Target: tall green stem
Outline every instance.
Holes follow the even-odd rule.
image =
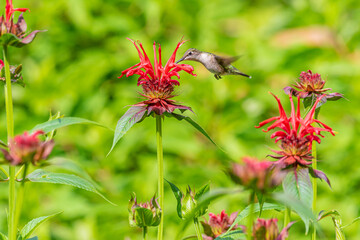
[[[17,226],[21,215],[21,213],[23,202],[25,192],[25,188],[26,176],[28,168],[28,163],[25,163],[23,171],[23,176],[22,181],[17,193],[17,197],[15,213],[15,226]]]
[[[312,208],[314,213],[316,212],[316,208],[317,194],[317,183],[316,178],[312,178],[313,193],[313,197]],[[312,146],[312,152],[313,160],[312,167],[315,171],[317,168],[317,158],[316,147],[316,143],[317,142],[313,141]],[[315,225],[314,223],[312,235],[312,240],[316,240],[316,230]]]
[[[288,207],[286,207],[284,214],[284,228],[290,223],[291,215],[291,209]]]
[[[254,208],[255,192],[253,191],[252,190],[249,201],[250,206],[250,210],[248,218],[247,231],[247,239],[250,240],[252,239],[252,229],[254,213]]]
[[[6,110],[7,132],[7,137],[8,143],[14,136],[14,132],[13,109],[13,105],[11,85],[11,80],[10,69],[8,59],[7,45],[3,45],[3,54],[5,74],[6,83],[5,86],[5,100]],[[15,194],[15,166],[9,166],[9,203],[8,228],[9,240],[16,240],[16,232],[17,228],[15,220],[15,201],[16,203]]]
[[[203,240],[203,238],[201,232],[200,225],[198,219],[199,218],[194,218],[194,224],[197,236],[197,239],[199,240]]]
[[[162,240],[163,238],[163,233],[164,213],[164,177],[163,156],[162,135],[162,120],[160,115],[156,115],[156,129],[157,149],[158,170],[158,183],[159,203],[160,207],[162,211],[161,220],[158,229],[158,235],[157,240]]]

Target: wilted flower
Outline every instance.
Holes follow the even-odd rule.
[[[324,95],[322,101],[326,101],[326,99],[333,100],[337,100],[343,97],[342,94],[338,93],[324,93],[327,91],[331,90],[331,88],[324,88],[325,82],[325,80],[322,80],[320,74],[316,73],[313,74],[311,70],[306,71],[308,72],[301,72],[299,79],[299,81],[291,87],[289,86],[284,88],[285,93],[290,94],[290,93],[295,96],[299,96],[301,98],[305,98],[314,97],[314,100],[322,95]]]
[[[45,133],[40,130],[29,135],[26,131],[24,134],[15,136],[13,139],[10,139],[8,150],[4,149],[1,149],[4,155],[5,159],[13,165],[20,165],[31,162],[33,165],[37,166],[41,160],[45,160],[51,152],[53,148],[54,144],[53,140],[47,141],[41,141],[37,136]]]
[[[11,82],[16,83],[24,87],[25,85],[23,81],[23,79],[21,73],[22,69],[22,65],[21,64],[17,66],[10,66],[10,74]],[[5,74],[4,63],[0,58],[0,80],[4,82],[5,82]]]
[[[293,225],[294,222],[289,223],[281,232],[279,232],[277,223],[279,219],[261,219],[259,218],[255,224],[253,226],[253,239],[256,240],[285,240],[288,236],[288,232],[289,228]]]
[[[259,191],[263,193],[279,185],[281,182],[284,176],[283,172],[279,171],[281,170],[275,166],[274,166],[273,162],[267,161],[260,161],[254,158],[244,157],[243,160],[244,164],[233,163],[231,168],[229,172],[231,177],[235,182],[244,186],[244,187],[253,189],[255,191]]]
[[[202,221],[201,223],[204,229],[203,239],[206,240],[212,240],[216,238],[222,234],[228,231],[228,230],[234,222],[237,216],[238,212],[235,212],[230,215],[230,217],[225,213],[225,209],[220,214],[216,215],[212,213],[209,213],[209,221]],[[244,226],[239,225],[235,224],[232,230],[236,230],[236,229],[240,228],[244,229]]]
[[[37,33],[42,31],[37,30],[32,32],[25,37],[27,25],[23,17],[22,12],[20,15],[16,24],[13,23],[13,15],[15,11],[24,12],[28,10],[27,8],[14,8],[11,0],[6,0],[5,13],[5,17],[1,15],[0,22],[0,30],[1,28],[0,37],[0,43],[3,45],[11,45],[17,47],[22,47],[23,45],[31,43],[35,37]]]
[[[276,121],[268,127],[264,132],[277,128],[281,129],[272,134],[270,138],[275,138],[275,142],[281,141],[280,147],[283,151],[273,151],[280,156],[271,156],[279,160],[274,163],[282,168],[294,167],[295,172],[298,166],[305,167],[311,164],[312,156],[311,157],[312,147],[312,142],[315,141],[319,143],[321,142],[319,136],[324,137],[320,132],[329,132],[333,135],[335,135],[332,129],[320,121],[314,118],[316,106],[323,96],[319,97],[306,116],[303,119],[300,114],[300,97],[298,96],[297,110],[295,110],[292,96],[289,94],[291,105],[291,113],[289,118],[287,116],[278,97],[274,96],[278,103],[280,116],[270,118],[260,123],[256,128],[259,128],[273,121]],[[316,177],[321,178],[329,182],[325,174],[320,171],[311,168],[311,173]],[[311,126],[315,123],[319,123],[320,127]]]
[[[131,195],[131,199],[130,199],[128,207],[129,217],[129,222],[130,226],[135,227],[142,227],[157,226],[160,224],[161,216],[161,209],[154,196],[149,202],[139,203],[137,203],[137,201],[135,193],[133,194],[135,195]]]
[[[193,72],[193,67],[186,64],[176,64],[175,61],[176,53],[178,49],[185,41],[180,41],[177,45],[173,53],[165,66],[162,66],[161,51],[161,47],[159,44],[158,53],[158,58],[156,51],[156,43],[153,44],[154,54],[154,66],[152,65],[142,45],[138,40],[137,45],[135,41],[129,39],[136,47],[141,62],[123,71],[121,76],[119,78],[125,75],[128,77],[136,74],[141,76],[138,79],[138,85],[141,85],[143,89],[143,93],[139,93],[147,99],[133,106],[138,106],[143,107],[143,111],[147,111],[148,115],[153,112],[161,116],[165,112],[172,113],[175,109],[186,110],[190,110],[190,107],[175,104],[175,101],[171,99],[175,96],[174,91],[174,85],[178,86],[180,83],[176,79],[172,79],[174,76],[180,79],[179,72],[182,70],[192,75],[196,76]],[[142,51],[142,53],[139,48],[138,45],[139,45]]]

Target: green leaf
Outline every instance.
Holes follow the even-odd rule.
[[[35,236],[34,237],[26,239],[27,240],[38,240],[38,238],[39,237]]]
[[[310,180],[309,171],[307,168],[302,168],[296,171],[297,177],[295,176],[295,172],[293,171],[289,172],[285,178],[283,182],[283,185],[284,193],[294,197],[295,198],[303,202],[307,207],[312,208],[313,192],[312,184]]]
[[[180,218],[182,218],[181,205],[181,200],[183,196],[183,194],[179,188],[174,184],[165,179],[168,184],[169,184],[174,195],[177,201],[177,213]]]
[[[295,197],[295,196],[291,195],[288,193],[278,193],[273,195],[273,198],[277,201],[285,205],[295,211],[300,217],[303,221],[305,225],[306,229],[306,235],[309,229],[310,221],[314,222],[315,223],[315,227],[319,228],[317,221],[315,217],[312,212],[311,208],[302,201]]]
[[[135,212],[136,212],[135,216],[135,220],[137,224],[138,227],[143,227],[152,226],[153,224],[153,215],[152,210],[141,207],[137,207],[139,208],[135,208]]]
[[[0,139],[0,146],[4,148],[7,148],[8,147],[7,144],[6,144],[2,141]]]
[[[245,240],[246,238],[246,234],[241,230],[233,230],[235,231],[228,232],[214,239],[217,240]]]
[[[210,188],[210,183],[208,183],[206,184],[199,189],[196,193],[194,198],[196,199],[194,200],[197,200],[202,197],[205,193],[209,192]]]
[[[177,114],[173,112],[174,113],[164,113],[165,115],[169,117],[173,117],[180,121],[183,120],[187,121],[189,123],[196,129],[201,133],[216,146],[218,147],[217,145],[206,132],[202,127],[189,117],[188,116],[184,116],[180,114]]]
[[[77,124],[91,124],[103,127],[109,129],[109,128],[98,123],[93,121],[81,118],[75,117],[65,117],[61,118],[52,120],[36,125],[30,132],[33,132],[37,130],[41,130],[45,132],[46,133],[48,133],[56,129],[67,126]]]
[[[0,232],[0,240],[8,240],[7,236]]]
[[[106,155],[109,155],[112,151],[117,143],[125,134],[134,124],[142,121],[146,115],[145,116],[146,109],[142,106],[134,106],[130,108],[127,111],[119,120],[116,127],[112,146],[108,154]]]
[[[343,230],[342,222],[340,213],[339,212],[335,210],[332,210],[325,213],[321,213],[319,221],[320,220],[326,217],[331,217],[333,221],[335,229],[335,234],[336,238],[334,239],[339,240],[344,240],[346,239]]]
[[[358,217],[354,219],[351,223],[344,226],[341,228],[343,229],[355,223],[360,220],[360,217]]]
[[[95,186],[89,181],[78,176],[70,174],[60,173],[54,173],[45,171],[41,169],[38,169],[33,172],[27,176],[27,179],[32,182],[50,183],[57,184],[69,185],[95,193],[102,197],[105,200],[111,204],[117,206],[109,200],[97,190]]]
[[[26,224],[20,232],[22,239],[28,239],[34,230],[42,223],[49,219],[54,217],[58,215],[63,212],[60,212],[50,215],[37,218],[32,220]]]
[[[248,205],[244,210],[240,212],[234,222],[228,230],[227,233],[229,233],[233,227],[246,217],[250,215],[250,211],[252,207],[253,209],[253,213],[259,212],[262,211],[272,210],[281,211],[285,210],[285,207],[281,205],[274,203],[264,203],[263,202],[262,207],[258,204],[260,203],[255,203],[253,207],[251,205],[253,204]]]

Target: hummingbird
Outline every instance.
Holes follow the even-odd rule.
[[[190,60],[199,62],[203,64],[210,72],[214,74],[215,78],[218,80],[222,78],[221,76],[224,75],[241,75],[250,78],[252,77],[248,75],[244,73],[243,73],[232,65],[230,64],[235,61],[239,58],[238,56],[232,57],[223,57],[216,55],[212,53],[201,51],[197,49],[193,48],[191,48],[186,51],[181,59],[176,62],[177,63],[182,62],[180,61]]]

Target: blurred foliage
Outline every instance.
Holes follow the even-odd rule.
[[[14,0],[15,7],[29,7],[31,11],[24,14],[29,30],[48,29],[46,33],[40,33],[32,44],[21,49],[10,48],[10,64],[23,64],[23,76],[27,87],[13,86],[15,126],[17,135],[47,120],[50,112],[60,111],[67,116],[87,118],[113,128],[128,106],[140,101],[135,77],[117,79],[121,71],[138,62],[136,50],[126,37],[141,40],[147,51],[151,52],[153,40],[163,45],[163,62],[168,58],[183,35],[189,41],[179,50],[178,58],[190,47],[226,55],[243,55],[234,65],[247,74],[252,75],[252,79],[229,75],[218,81],[200,63],[192,63],[198,76],[194,77],[183,72],[176,99],[194,110],[195,114],[189,113],[227,153],[221,152],[190,126],[174,119],[165,119],[164,139],[165,161],[165,178],[182,187],[188,185],[197,188],[211,180],[211,189],[235,186],[222,171],[230,160],[237,160],[246,155],[264,159],[276,146],[270,138],[270,134],[253,127],[261,121],[277,114],[277,105],[269,91],[279,96],[288,110],[288,98],[281,89],[293,83],[302,71],[310,70],[321,74],[333,91],[343,93],[347,100],[325,103],[318,118],[338,132],[335,138],[328,134],[318,147],[319,168],[327,174],[333,184],[331,191],[324,182],[319,182],[318,210],[339,210],[345,225],[360,215],[360,168],[359,157],[360,141],[356,141],[360,133],[358,96],[360,71],[360,5],[358,0],[331,1],[285,0],[279,1],[245,0],[241,1],[229,0],[152,0],[85,0],[25,1]],[[127,205],[131,192],[135,192],[140,200],[150,199],[156,189],[156,164],[155,119],[148,118],[140,124],[136,124],[118,144],[109,157],[105,157],[112,143],[112,131],[89,125],[70,126],[59,130],[55,138],[57,144],[52,156],[61,156],[72,159],[82,165],[102,188],[108,198],[120,206],[114,207],[96,195],[66,186],[33,183],[28,185],[24,213],[21,220],[22,225],[33,218],[65,210],[61,214],[36,230],[40,240],[94,239],[140,239],[141,233],[128,225]],[[180,222],[176,215],[176,203],[170,188],[165,186],[165,239],[174,239]],[[243,193],[224,198],[210,205],[210,211],[218,214],[223,208],[228,212],[242,210],[246,205],[248,195]],[[6,231],[7,184],[0,184],[0,228]],[[302,235],[305,226],[299,221],[290,231],[290,239],[310,239]],[[0,140],[6,140],[5,105],[1,103],[0,120]],[[344,230],[348,239],[360,239],[360,226],[356,223]],[[334,228],[330,219],[320,223],[328,239],[334,239]],[[152,239],[156,234],[156,228],[148,230]],[[271,213],[269,217],[283,217],[278,213]],[[190,226],[186,231],[192,235],[194,231]]]

